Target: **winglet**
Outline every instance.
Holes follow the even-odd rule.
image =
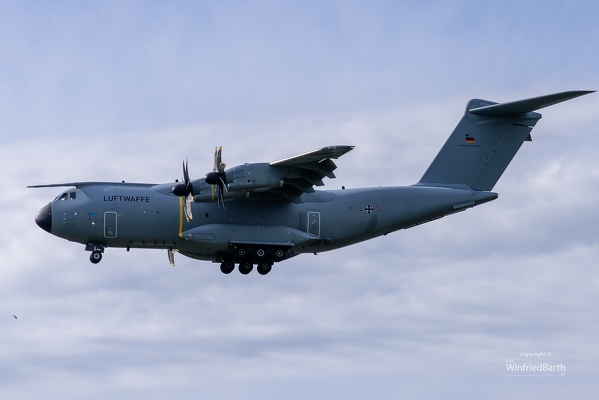
[[[495,116],[503,116],[527,113],[581,96],[595,92],[593,91],[568,91],[539,97],[498,104],[493,104],[468,110],[470,113],[478,115]]]

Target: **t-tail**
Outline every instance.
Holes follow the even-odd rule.
[[[464,115],[417,185],[446,187],[467,186],[478,191],[491,191],[524,141],[531,141],[530,132],[542,115],[533,111],[587,94],[594,91],[570,91],[501,104],[478,99],[469,100]]]

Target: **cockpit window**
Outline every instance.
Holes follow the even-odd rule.
[[[75,200],[76,198],[76,192],[66,192],[56,197],[54,201],[61,201],[69,199],[71,200]]]

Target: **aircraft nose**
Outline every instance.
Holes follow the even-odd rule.
[[[51,203],[49,203],[41,209],[36,216],[35,221],[38,226],[51,234],[52,220]]]

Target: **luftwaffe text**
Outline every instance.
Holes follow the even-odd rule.
[[[121,196],[104,196],[104,201],[111,202],[121,201],[122,202],[150,202],[150,196],[125,196],[119,195]]]

